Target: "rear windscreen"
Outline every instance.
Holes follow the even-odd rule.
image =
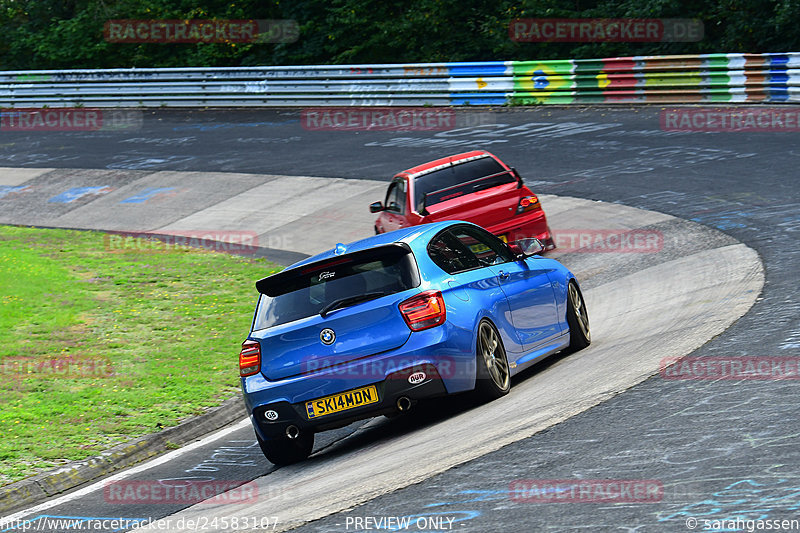
[[[420,285],[416,264],[410,251],[393,245],[375,253],[346,256],[285,271],[260,281],[257,286],[261,294],[256,312],[253,329],[257,330],[286,323],[318,314],[329,305],[339,300],[367,294],[378,297],[403,291]]]
[[[505,183],[516,182],[516,178],[491,157],[482,158],[450,166],[418,177],[414,180],[416,210],[421,211],[423,207],[451,199],[485,188],[493,187]],[[474,181],[488,176],[493,176],[480,182]]]

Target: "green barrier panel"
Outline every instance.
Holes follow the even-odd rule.
[[[537,61],[512,62],[514,81],[514,92],[509,103],[517,105],[535,105],[543,103],[556,103],[567,104],[572,103],[571,92],[563,93],[565,91],[570,91],[576,87],[573,79],[574,65],[572,60],[562,61]]]

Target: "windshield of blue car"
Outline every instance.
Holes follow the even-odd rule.
[[[423,207],[428,206],[471,193],[481,189],[494,187],[502,184],[516,182],[515,176],[492,157],[486,157],[456,164],[419,176],[414,180],[415,194],[414,204],[417,211],[421,211]]]
[[[253,329],[259,330],[320,314],[331,313],[338,309],[361,303],[369,300],[403,291],[420,285],[416,264],[410,251],[386,249],[386,253],[354,259],[348,258],[329,260],[294,269],[274,276],[273,284],[268,277],[260,282],[259,289],[262,293],[258,303]]]

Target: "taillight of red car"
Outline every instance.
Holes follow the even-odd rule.
[[[540,201],[536,195],[531,195],[529,196],[524,196],[520,198],[516,212],[518,214],[535,210],[541,207]]]
[[[261,361],[261,356],[260,343],[252,340],[247,340],[243,342],[239,357],[240,376],[244,377],[258,373],[260,371]]]
[[[413,331],[419,331],[431,328],[439,325],[445,322],[446,318],[446,312],[445,303],[441,292],[432,290],[423,292],[408,299],[399,304],[400,311],[409,328]]]

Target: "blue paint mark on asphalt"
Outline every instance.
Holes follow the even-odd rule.
[[[743,479],[727,486],[722,490],[711,494],[709,498],[686,505],[668,514],[658,513],[658,521],[662,522],[687,517],[695,517],[699,522],[700,529],[709,522],[721,522],[720,527],[715,526],[713,531],[741,531],[741,529],[731,529],[725,525],[738,520],[767,520],[774,511],[797,511],[799,507],[800,489],[792,479],[771,480],[764,484],[751,479]]]
[[[28,188],[28,186],[0,186],[0,200],[9,194],[13,193],[20,192]]]
[[[455,501],[433,503],[425,505],[425,507],[433,507],[466,503],[488,501],[501,500],[509,498],[509,490],[463,490],[458,493],[467,496],[475,495],[468,499],[463,499]]]
[[[141,192],[135,195],[125,199],[119,203],[143,203],[157,195],[167,192],[175,190],[175,187],[168,187],[164,188],[146,188]]]
[[[87,195],[97,195],[112,191],[112,188],[108,186],[97,186],[95,187],[78,187],[72,188],[60,194],[49,199],[48,202],[53,203],[70,203]]]
[[[748,226],[740,221],[747,218],[751,213],[742,211],[729,211],[727,212],[717,213],[691,218],[692,221],[705,224],[713,224],[717,229],[724,230],[739,228],[745,228]]]
[[[143,525],[151,521],[151,518],[98,517],[67,516],[51,515],[39,515],[32,518],[23,520],[21,519],[10,522],[3,523],[3,525],[11,524],[11,526],[4,529],[0,529],[0,532],[17,531],[58,530],[68,530],[95,529],[94,526],[108,524],[109,526],[101,529],[112,531],[126,531],[136,526],[132,524]],[[115,520],[117,525],[124,526],[114,529],[110,529]],[[86,529],[86,525],[91,526]]]

